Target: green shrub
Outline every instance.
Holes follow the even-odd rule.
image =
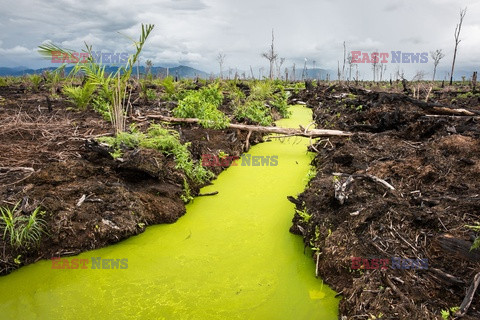
[[[167,76],[169,77],[165,77],[161,83],[165,91],[167,101],[168,100],[169,101],[176,100],[176,89],[174,79],[172,76]]]
[[[288,111],[288,105],[287,103],[288,97],[282,86],[279,92],[274,94],[273,98],[270,103],[280,114],[283,118],[288,118],[290,115],[290,111]]]
[[[474,94],[474,93],[470,91],[471,92],[465,92],[467,93],[457,95],[457,98],[462,99],[467,99],[473,97],[480,97],[480,93],[478,93]]]
[[[244,103],[235,102],[236,105],[234,113],[236,119],[242,121],[247,119],[257,124],[266,126],[271,125],[272,121],[273,121],[271,108],[276,109],[282,117],[287,118],[291,114],[288,110],[287,100],[288,96],[280,82],[273,82],[266,80],[268,81],[258,81],[250,84],[250,95],[246,98]]]
[[[273,121],[270,112],[269,108],[266,106],[264,102],[257,100],[248,101],[242,104],[235,109],[235,118],[241,121],[248,119],[254,123],[259,124],[265,126],[271,125],[272,121]]]
[[[221,104],[223,100],[223,95],[219,90],[218,85],[211,85],[203,88],[197,91],[189,91],[185,98],[180,101],[178,105],[173,111],[175,116],[183,118],[196,118],[200,119],[200,124],[206,128],[214,128],[219,129],[228,127],[229,123],[229,120],[225,114],[217,109]]]
[[[146,90],[146,96],[148,101],[152,101],[157,99],[157,95],[155,90],[150,88]]]
[[[299,90],[305,90],[305,83],[303,82],[295,82],[294,86],[293,90],[294,88],[294,93],[297,94],[301,91]]]
[[[249,99],[254,100],[263,100],[263,101],[267,100],[271,98],[273,93],[273,88],[270,82],[271,81],[265,80],[267,81],[257,81],[252,83],[250,87],[250,92]]]
[[[152,84],[152,81],[148,80],[140,80],[139,83],[140,89],[141,91],[140,96],[146,100],[147,101],[152,101],[156,99],[157,98],[156,91],[153,89],[148,87]]]

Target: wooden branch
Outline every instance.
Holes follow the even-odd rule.
[[[250,139],[252,132],[252,130],[249,130],[246,138],[245,145],[245,152],[248,152],[250,147]]]
[[[34,169],[30,167],[0,167],[0,171],[5,171],[9,172],[10,171],[21,171],[30,172],[34,172]]]
[[[449,283],[455,285],[463,285],[466,283],[461,279],[445,272],[443,270],[431,267],[427,270],[439,276],[444,280]]]
[[[265,133],[273,133],[298,136],[309,137],[340,136],[347,137],[353,135],[353,133],[339,130],[317,129],[305,130],[290,128],[286,128],[266,126],[260,126],[240,124],[229,124],[228,128],[235,129]],[[169,122],[190,123],[199,123],[200,120],[196,118],[179,118],[171,117],[160,115],[146,115],[146,118],[151,119],[157,119],[163,121]]]
[[[363,178],[367,178],[384,186],[392,191],[396,190],[395,189],[393,186],[384,180],[372,175],[368,174],[351,174],[353,175],[342,173],[335,173],[335,172],[331,174],[335,176],[349,177],[351,176],[354,177]]]
[[[459,309],[455,314],[456,317],[462,317],[467,313],[468,309],[470,306],[473,299],[473,297],[480,283],[480,272],[475,275],[473,280],[469,288],[468,287],[467,293],[459,308]]]
[[[434,86],[430,86],[430,87],[427,93],[425,100],[425,102],[428,102],[428,99],[433,87]]]
[[[383,185],[387,188],[393,191],[396,189],[392,186],[392,185],[388,183],[384,180],[372,175],[368,174],[365,174],[360,176],[364,176],[370,179],[375,182],[379,183]]]
[[[458,108],[438,107],[433,107],[432,110],[438,113],[443,114],[451,115],[464,116],[474,116],[477,114],[472,111],[467,110],[462,108]]]

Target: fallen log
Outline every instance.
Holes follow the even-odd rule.
[[[201,193],[197,195],[197,197],[204,196],[211,196],[216,195],[220,192],[217,191],[213,191],[215,192],[203,193]]]
[[[480,250],[470,250],[473,243],[472,242],[457,238],[450,234],[446,233],[437,237],[435,243],[439,245],[439,249],[441,249],[444,253],[444,255],[460,258],[467,261],[478,262],[480,261]]]
[[[272,133],[296,136],[310,137],[313,138],[318,137],[339,136],[349,137],[354,133],[339,130],[319,129],[303,129],[286,128],[266,126],[260,126],[240,124],[229,124],[228,128],[235,129],[265,133]],[[145,117],[149,119],[155,119],[168,122],[191,123],[199,123],[200,119],[194,118],[179,118],[171,117],[160,115],[146,115]]]
[[[438,103],[427,102],[410,97],[405,95],[397,94],[392,94],[390,97],[384,94],[380,98],[380,102],[386,101],[391,101],[396,100],[408,102],[424,110],[424,111],[431,112],[436,114],[464,116],[474,116],[479,114],[479,112],[475,110],[469,110],[461,108],[455,108],[451,106],[445,105]]]

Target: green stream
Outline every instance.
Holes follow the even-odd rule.
[[[52,260],[40,261],[0,278],[0,319],[144,319],[337,319],[338,300],[334,292],[314,276],[314,263],[309,254],[305,254],[301,237],[288,233],[295,207],[287,199],[288,194],[295,196],[305,188],[311,155],[305,151],[309,139],[295,137],[284,140],[276,139],[252,147],[249,152],[252,156],[278,156],[278,166],[242,166],[240,161],[221,174],[213,184],[202,189],[202,193],[219,191],[219,195],[197,198],[187,206],[187,214],[174,224],[151,226],[142,234],[105,248],[83,253],[74,258],[88,259],[87,269],[52,269]],[[311,110],[300,106],[292,106],[292,118],[278,121],[277,126],[293,127],[306,126],[311,120]],[[93,269],[92,257],[106,259],[128,259],[128,267],[124,269]]]

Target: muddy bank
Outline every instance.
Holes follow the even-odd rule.
[[[346,319],[410,319],[442,319],[439,311],[460,305],[475,274],[480,271],[480,252],[469,250],[477,234],[464,226],[480,222],[480,132],[477,117],[426,116],[432,112],[403,98],[400,92],[381,93],[357,88],[329,86],[302,92],[296,98],[305,101],[313,110],[317,127],[354,131],[355,135],[348,139],[335,138],[320,141],[310,149],[317,153],[314,163],[318,171],[305,192],[295,200],[298,211],[306,210],[308,216],[296,214],[290,231],[304,236],[305,245],[316,248],[319,252],[318,271],[323,280],[344,296],[340,304],[340,314]],[[381,269],[352,268],[352,257],[367,259],[390,259],[394,257],[428,259],[428,269],[417,270]],[[430,96],[430,102],[449,104],[454,100],[456,106],[478,111],[480,107],[479,96],[458,98],[459,93],[439,89]],[[391,191],[382,184],[361,176],[356,176],[346,190],[347,200],[342,204],[335,197],[335,184],[344,184],[349,175],[362,175],[369,174],[385,180],[396,189]],[[476,295],[465,319],[478,319],[480,315],[480,300]],[[331,173],[345,173],[344,177],[334,177]]]
[[[115,161],[108,153],[91,143],[91,139],[112,133],[111,124],[92,111],[77,112],[67,109],[71,106],[62,97],[47,103],[46,92],[33,93],[20,86],[0,87],[0,142],[2,149],[0,156],[0,205],[12,207],[20,200],[23,214],[29,214],[39,205],[46,213],[44,219],[47,224],[48,235],[44,236],[38,248],[15,249],[6,241],[0,240],[2,251],[0,258],[0,274],[6,274],[19,267],[41,259],[48,259],[52,257],[77,254],[83,251],[103,247],[144,231],[148,225],[174,222],[186,212],[182,199],[184,174],[175,168],[174,158],[153,150],[129,150],[122,156],[123,161]],[[190,151],[194,160],[201,161],[201,154],[224,152],[231,155],[240,155],[244,148],[246,133],[232,130],[209,130],[193,125],[171,126],[179,132],[182,143],[191,142]],[[134,106],[136,114],[159,113],[168,114],[172,104],[159,102],[150,106],[138,104]],[[261,140],[261,136],[253,134],[249,144],[255,144]],[[191,184],[192,196],[197,193],[201,185]],[[140,129],[149,123],[134,120]],[[216,175],[222,171],[223,167],[212,167]]]

